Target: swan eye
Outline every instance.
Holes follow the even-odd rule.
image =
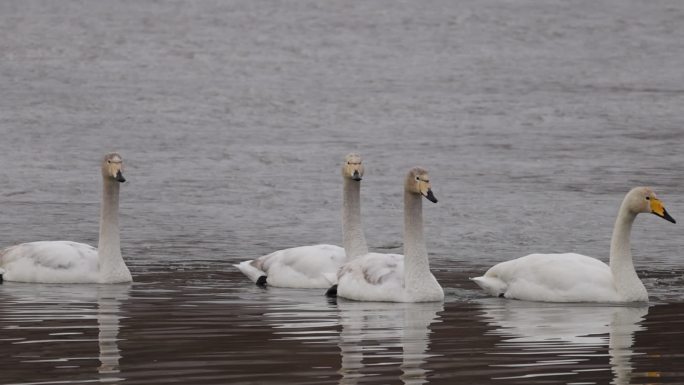
[[[416,180],[419,181],[420,181],[420,177],[416,176]]]
[[[106,161],[110,164],[111,164],[111,160]]]

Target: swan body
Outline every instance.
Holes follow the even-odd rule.
[[[503,293],[506,298],[515,298],[533,301],[560,302],[582,302],[591,297],[594,302],[618,302],[620,297],[612,283],[613,277],[609,266],[597,259],[583,255],[571,253],[563,254],[532,254],[498,264],[488,270],[484,276],[472,279],[491,295],[498,296]],[[638,298],[643,298],[646,294],[644,289],[636,293]]]
[[[327,288],[336,283],[338,270],[345,263],[357,256],[367,253],[368,249],[362,228],[360,214],[360,183],[364,171],[361,158],[358,154],[350,154],[345,157],[345,161],[342,168],[343,184],[343,240],[344,248],[334,245],[324,244],[295,247],[276,251],[252,260],[245,261],[235,265],[239,270],[251,280],[259,285],[267,284],[276,287],[301,288]]]
[[[631,190],[626,196],[620,208],[612,236],[610,254],[610,265],[589,256],[574,253],[558,254],[533,254],[497,264],[491,268],[481,277],[472,278],[483,290],[492,295],[515,299],[552,302],[648,302],[648,292],[636,273],[633,264],[629,240],[632,224],[638,213],[652,213],[674,223],[676,222],[667,212],[653,191],[642,186]]]
[[[244,261],[236,266],[255,283],[262,276],[266,276],[268,284],[275,287],[302,288],[326,288],[335,283],[336,279],[335,271],[347,261],[346,253],[343,248],[335,245],[320,244],[283,249],[250,261]]]
[[[414,287],[406,288],[404,284],[404,255],[396,254],[369,253],[346,264],[342,267],[338,280],[337,295],[344,298],[362,301],[397,302],[427,302],[442,301],[444,297],[443,290],[436,279],[432,274],[424,274]]]
[[[0,271],[4,269],[3,279],[9,281],[40,283],[119,283],[132,281],[131,275],[121,255],[118,222],[118,208],[119,184],[125,181],[122,174],[122,159],[117,153],[106,154],[103,161],[102,172],[104,183],[100,225],[99,250],[87,244],[68,241],[42,241],[19,244],[0,251]]]
[[[444,291],[430,270],[423,232],[422,207],[422,196],[436,203],[437,201],[432,192],[428,174],[424,169],[416,167],[410,170],[406,178],[404,198],[404,255],[392,254],[369,253],[347,263],[339,270],[336,291],[338,297],[361,301],[404,302],[425,302],[444,301]],[[335,288],[330,288],[329,293],[335,292]]]

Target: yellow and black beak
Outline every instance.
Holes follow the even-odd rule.
[[[650,202],[651,212],[656,215],[660,217],[673,223],[676,223],[675,219],[670,216],[669,214],[665,209],[663,204],[659,199],[655,198],[651,198]]]

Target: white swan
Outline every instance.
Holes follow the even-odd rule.
[[[533,254],[498,264],[489,269],[483,276],[472,279],[485,291],[495,296],[534,301],[561,302],[641,302],[648,301],[648,294],[643,284],[637,275],[633,265],[629,238],[633,223],[638,213],[652,213],[673,223],[676,221],[667,213],[662,203],[651,189],[644,187],[638,187],[631,190],[625,197],[619,210],[611,241],[609,265],[591,257],[572,253],[562,254]]]
[[[432,193],[428,172],[416,166],[408,172],[404,187],[404,255],[391,254],[369,253],[347,263],[339,270],[337,287],[331,287],[327,294],[354,300],[367,301],[408,302],[422,302],[443,301],[444,291],[430,271],[427,250],[425,245],[422,212],[422,196],[436,204],[437,200]]]
[[[120,183],[125,182],[123,175],[123,162],[121,156],[115,152],[105,155],[102,164],[103,188],[98,249],[86,244],[67,241],[44,241],[25,243],[10,247],[0,251],[0,266],[4,271],[4,279],[10,281],[41,283],[116,283],[132,281],[132,277],[121,255],[118,219],[119,195]]]
[[[245,261],[235,265],[239,270],[258,285],[268,285],[277,287],[300,288],[326,288],[335,283],[337,269],[351,258],[368,253],[366,242],[363,232],[360,213],[360,184],[364,171],[361,156],[352,153],[346,156],[342,169],[343,183],[343,248],[333,245],[323,244],[297,247],[280,250],[253,260]]]

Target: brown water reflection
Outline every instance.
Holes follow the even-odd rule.
[[[32,285],[9,283],[0,286],[0,330],[0,366],[3,384],[44,384],[96,382],[213,384],[240,383],[367,384],[477,383],[518,384],[614,383],[674,383],[684,380],[681,370],[681,316],[684,312],[683,304],[655,304],[649,307],[543,304],[478,297],[477,290],[450,289],[445,304],[403,304],[332,302],[311,290],[259,289],[240,279],[239,273],[216,274],[200,268],[192,272],[179,269],[172,272],[146,273],[133,285]],[[464,276],[449,282],[449,287],[468,287]]]

